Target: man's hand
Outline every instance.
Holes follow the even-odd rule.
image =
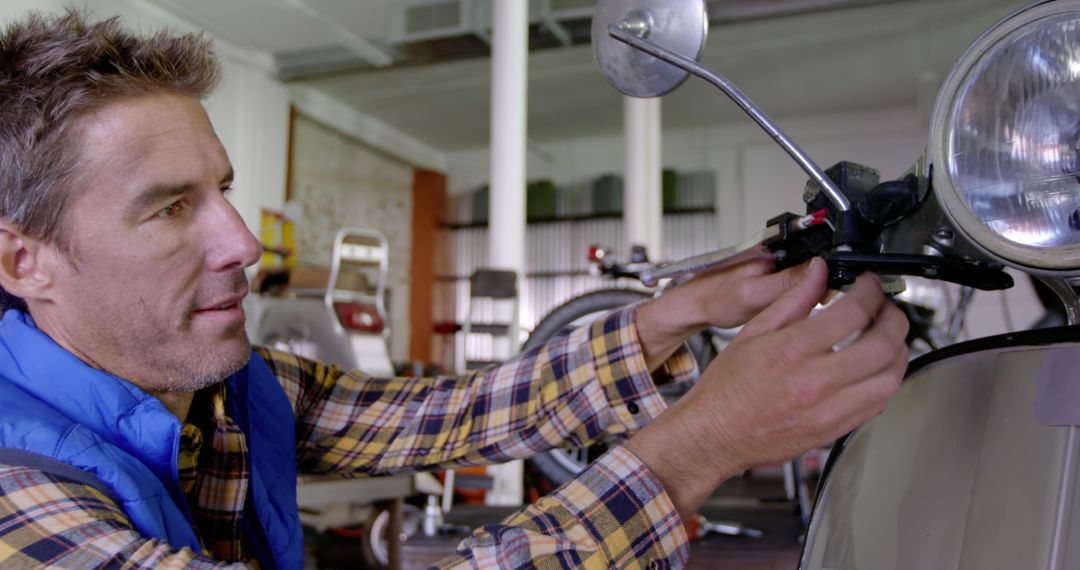
[[[649,369],[654,370],[670,357],[687,339],[708,327],[733,328],[743,324],[800,281],[805,270],[805,265],[774,273],[774,257],[763,248],[755,252],[747,252],[747,260],[730,268],[699,276],[691,281],[667,291],[661,296],[639,307],[635,316],[638,334]]]
[[[691,515],[722,481],[752,466],[789,460],[804,451],[833,440],[884,411],[885,403],[899,388],[907,364],[908,352],[904,342],[908,326],[903,313],[885,298],[875,275],[862,275],[843,297],[807,319],[808,314],[826,292],[827,271],[823,260],[815,259],[803,272],[802,279],[746,325],[740,334],[703,373],[696,387],[627,443],[627,448],[638,456],[663,483],[682,516]],[[838,351],[832,348],[861,332],[857,339]]]

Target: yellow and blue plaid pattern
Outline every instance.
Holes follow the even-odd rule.
[[[199,392],[181,434],[178,462],[179,483],[186,497],[193,516],[193,525],[204,549],[204,553],[222,561],[233,562],[244,561],[254,565],[254,554],[246,540],[242,526],[250,475],[250,459],[245,436],[240,428],[225,412],[226,391],[222,383]],[[203,433],[212,434],[207,452],[203,453]]]
[[[476,568],[603,568],[652,569],[682,567],[689,556],[688,538],[680,519],[662,485],[633,454],[621,447],[615,447],[592,464],[575,479],[500,523],[479,528],[457,548],[457,555],[441,561],[440,567],[453,569]]]
[[[644,425],[665,409],[653,381],[683,381],[696,373],[692,357],[683,349],[650,377],[638,341],[631,308],[616,313],[503,364],[462,377],[377,379],[263,348],[255,349],[271,366],[292,403],[297,423],[298,455],[300,472],[360,476],[408,472],[441,466],[491,463],[529,456],[558,445],[584,445],[610,435],[624,435]],[[239,538],[226,530],[242,516],[243,501],[236,501],[248,478],[243,433],[228,428],[232,421],[219,413],[221,390],[209,397],[214,435],[210,447],[194,441],[203,431],[187,428],[179,464],[196,514],[196,529],[214,558],[138,537],[120,508],[92,488],[28,468],[0,465],[0,567],[94,567],[115,565],[138,569],[164,566],[219,567],[222,559],[242,560]],[[499,524],[484,526],[459,546],[458,554],[440,565],[448,567],[680,567],[688,555],[685,531],[661,485],[631,453],[617,446],[573,481]]]

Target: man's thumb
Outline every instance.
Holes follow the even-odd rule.
[[[801,280],[785,292],[775,301],[747,323],[739,334],[739,338],[748,339],[767,332],[778,330],[792,323],[804,319],[822,298],[826,290],[828,272],[826,263],[819,257],[814,257],[805,268]]]

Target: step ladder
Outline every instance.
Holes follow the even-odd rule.
[[[391,333],[386,305],[386,285],[388,270],[389,247],[385,235],[375,229],[359,228],[342,228],[335,236],[328,284],[323,294],[323,301],[338,334],[348,339],[356,359],[356,367],[374,376],[389,377],[394,375],[394,368],[390,358],[388,345]],[[360,275],[361,287],[351,286],[347,274]]]
[[[469,296],[466,305],[460,334],[461,346],[456,359],[458,374],[473,371],[504,361],[516,354],[519,348],[517,318],[519,307],[517,284],[517,274],[513,271],[481,268],[475,271],[470,278]]]
[[[514,356],[520,348],[518,319],[519,305],[517,273],[513,271],[481,268],[475,271],[470,278],[469,295],[459,336],[461,340],[456,360],[458,373],[462,374],[500,363]],[[486,467],[486,476],[473,477],[473,481],[467,484],[459,474],[457,488],[485,489],[484,500],[486,505],[519,506],[523,503],[523,461],[517,460]],[[455,487],[453,470],[447,472],[448,487]],[[449,501],[444,497],[444,511]]]

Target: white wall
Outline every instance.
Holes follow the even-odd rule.
[[[250,229],[258,232],[261,208],[281,210],[284,204],[288,155],[289,101],[287,90],[265,70],[223,54],[221,60],[224,69],[223,82],[205,104],[218,135],[228,152],[236,174],[234,183],[233,202]]]
[[[713,170],[717,173],[719,247],[735,244],[759,229],[768,218],[785,211],[801,212],[804,207],[801,198],[807,175],[767,136],[748,120],[738,125],[665,132],[662,153],[662,165],[680,170]],[[904,173],[922,153],[928,137],[928,123],[919,111],[913,108],[893,108],[870,111],[779,119],[778,123],[823,169],[840,160],[850,160],[879,169],[884,180]],[[622,172],[624,147],[619,136],[611,136],[539,144],[544,153],[529,152],[528,179],[550,178],[557,184],[590,180],[601,173]],[[476,149],[448,155],[448,184],[451,194],[471,191],[486,182],[489,156],[486,149]],[[979,292],[968,315],[967,339],[1008,332],[1000,292]],[[1018,286],[1007,292],[1007,306],[1015,328],[1025,328],[1043,313],[1024,276],[1014,273]]]
[[[219,137],[228,151],[236,173],[235,191],[231,194],[233,201],[249,228],[257,232],[259,223],[259,210],[263,207],[280,209],[283,203],[286,170],[289,100],[286,87],[271,76],[268,55],[239,48],[220,38],[214,38],[216,51],[224,69],[222,84],[205,105]],[[119,15],[126,26],[143,31],[152,31],[165,27],[181,32],[199,32],[189,24],[142,0],[81,0],[77,4],[66,0],[4,0],[0,5],[0,24],[22,17],[31,10],[58,12],[73,4],[88,10],[95,20]]]

